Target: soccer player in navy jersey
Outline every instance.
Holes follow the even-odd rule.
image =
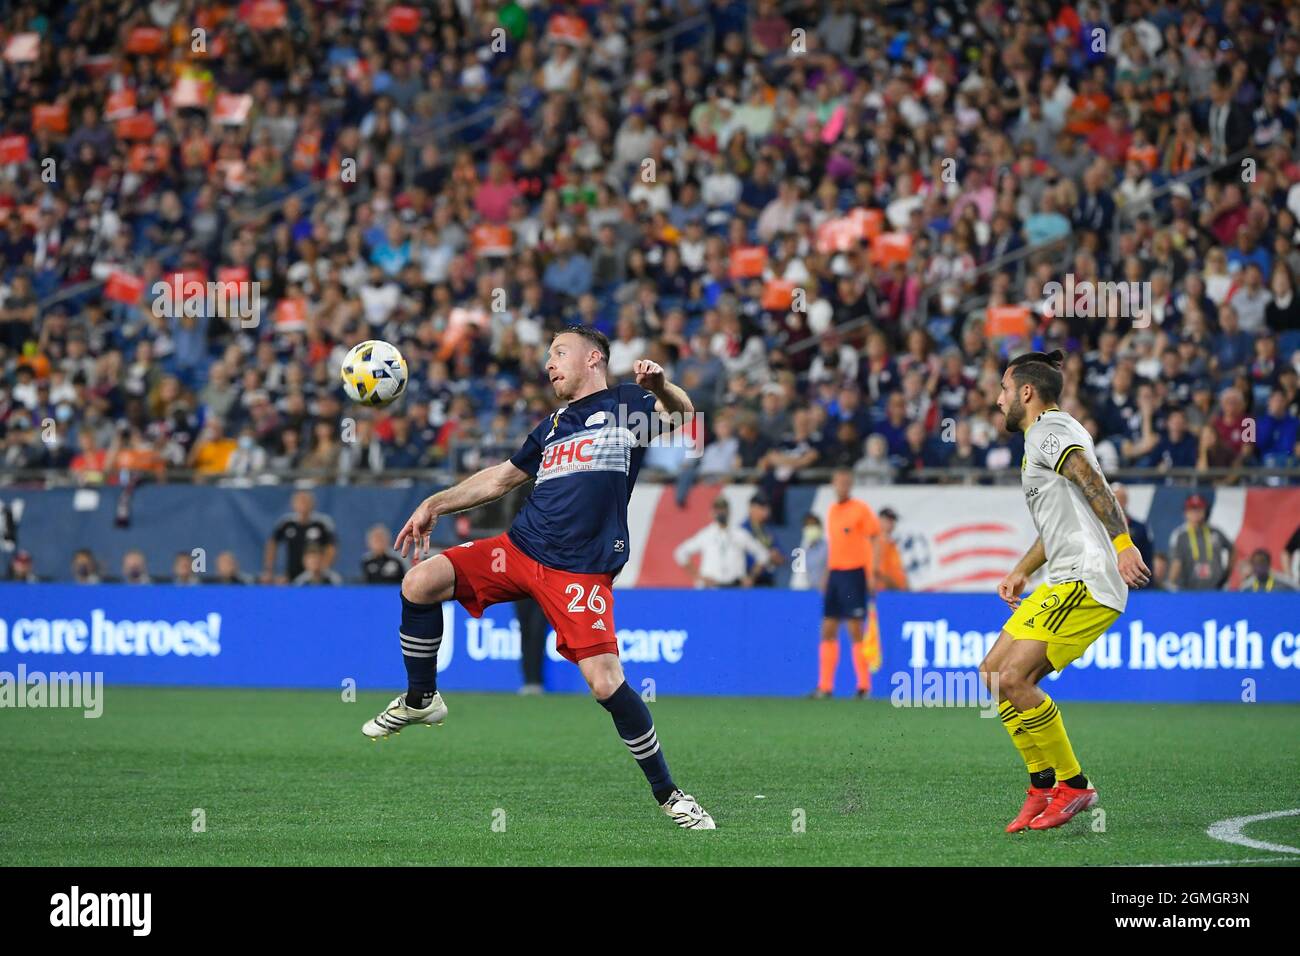
[[[437,657],[443,634],[443,601],[456,600],[476,619],[490,605],[532,596],[555,627],[557,651],[578,666],[594,696],[610,714],[619,734],[646,777],[661,809],[682,828],[715,829],[713,818],[672,780],[648,707],[623,677],[614,626],[612,582],[629,555],[627,505],[650,437],[686,420],[694,411],[689,395],[668,381],[662,367],[645,358],[634,363],[635,384],[607,386],[608,339],[595,329],[573,326],[554,335],[545,367],[558,399],[568,403],[538,424],[514,456],[424,500],[399,532],[394,545],[404,557],[411,546],[416,563],[402,578],[400,643],[408,675],[408,690],[362,728],[372,738],[387,737],[412,724],[441,724],[449,709],[436,689]],[[439,516],[465,511],[496,499],[532,478],[535,486],[507,533],[467,543],[420,562]]]

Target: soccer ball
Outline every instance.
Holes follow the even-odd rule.
[[[343,361],[341,371],[343,386],[349,398],[355,403],[371,406],[385,406],[397,399],[405,390],[408,379],[407,364],[397,348],[388,342],[377,340],[367,340],[353,347]]]

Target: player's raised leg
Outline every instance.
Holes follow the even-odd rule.
[[[667,815],[684,829],[716,829],[714,821],[695,799],[677,787],[672,778],[648,707],[642,699],[627,683],[618,656],[614,654],[600,654],[578,660],[578,665],[594,697],[610,713],[620,737],[645,775],[656,800]]]
[[[408,676],[407,693],[397,696],[380,714],[363,724],[363,733],[373,739],[382,739],[414,724],[434,725],[442,723],[449,710],[436,688],[437,658],[443,635],[443,601],[453,598],[455,583],[455,570],[450,560],[443,554],[415,564],[404,576],[400,595],[402,608],[399,640]]]

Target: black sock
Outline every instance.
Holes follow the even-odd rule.
[[[1077,775],[1065,781],[1063,785],[1076,789],[1087,789],[1089,785],[1087,777],[1082,772]]]
[[[1048,768],[1044,770],[1030,773],[1031,786],[1041,789],[1052,788],[1055,784],[1055,772],[1053,768]]]
[[[402,595],[402,614],[399,634],[404,661],[408,675],[407,706],[423,709],[429,706],[436,691],[437,657],[443,634],[443,611],[441,602],[430,604],[415,604]]]
[[[649,710],[644,701],[624,681],[611,696],[598,702],[611,714],[618,733],[647,778],[657,802],[663,804],[676,789],[664,756],[661,750]]]

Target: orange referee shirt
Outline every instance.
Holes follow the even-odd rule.
[[[887,537],[882,544],[882,564],[881,575],[885,582],[885,587],[892,590],[907,590],[907,577],[898,548],[896,543]]]
[[[849,498],[845,501],[832,503],[827,513],[828,569],[835,570],[870,569],[872,561],[871,538],[882,532],[876,515],[869,505],[858,499]]]

